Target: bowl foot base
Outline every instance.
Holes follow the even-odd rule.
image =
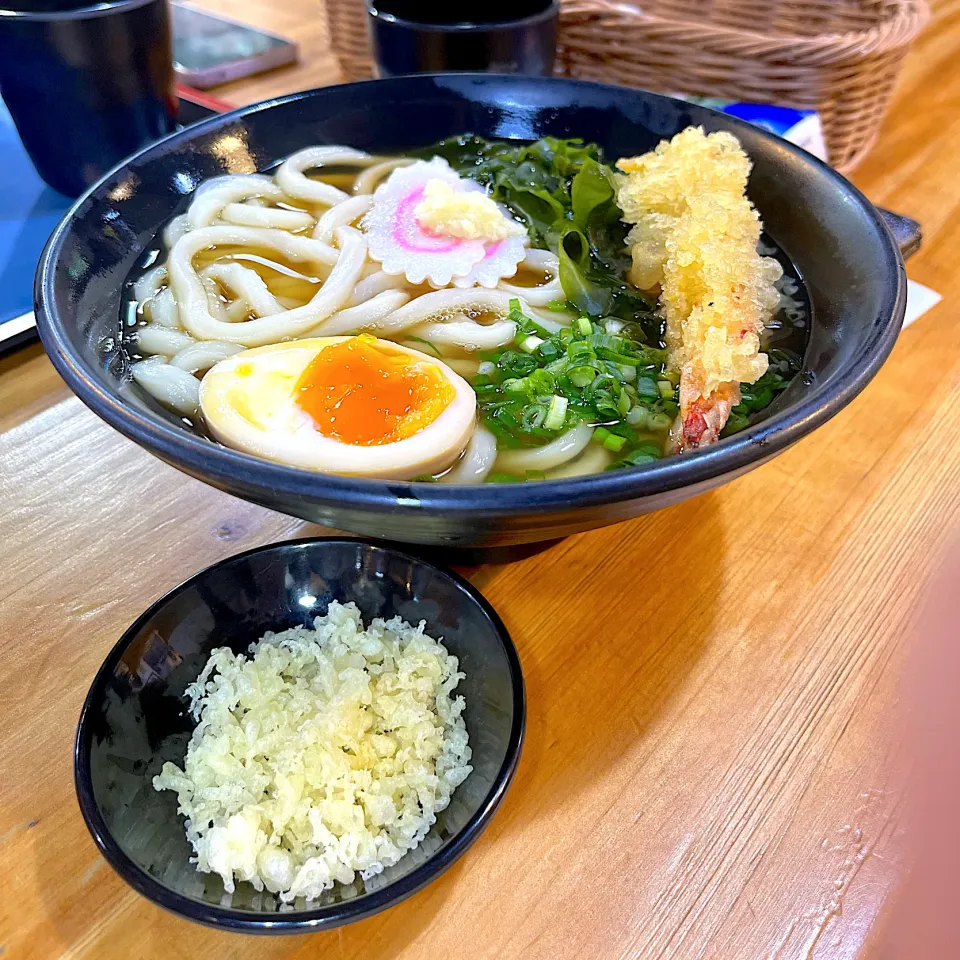
[[[525,559],[538,554],[552,547],[565,538],[558,538],[550,540],[521,544],[479,547],[446,546],[376,541],[382,545],[413,555],[435,565],[452,567],[475,566],[486,564],[503,564]]]

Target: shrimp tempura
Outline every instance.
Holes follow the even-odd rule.
[[[680,374],[680,414],[671,435],[679,452],[715,442],[732,409],[740,400],[740,382],[752,383],[767,370],[767,356],[760,352],[759,333],[779,302],[779,294],[773,283],[783,274],[778,261],[757,254],[761,225],[758,214],[745,194],[751,164],[735,136],[724,131],[705,135],[701,127],[690,127],[643,156],[618,160],[617,167],[626,174],[619,178],[618,201],[625,222],[634,224],[627,238],[633,262],[628,279],[644,292],[659,289],[671,364]]]

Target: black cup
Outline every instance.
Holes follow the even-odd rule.
[[[417,0],[367,0],[374,54],[379,74],[384,77],[421,73],[472,71],[513,74],[548,75],[554,71],[559,0],[491,0],[472,4],[468,13],[458,3]]]
[[[176,106],[168,0],[120,0],[92,6],[66,0],[0,0],[0,91],[24,145],[41,178],[54,189],[68,196],[77,196],[123,158],[174,129]]]

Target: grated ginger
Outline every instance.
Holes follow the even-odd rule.
[[[690,127],[645,155],[619,160],[618,202],[626,222],[634,224],[627,238],[633,260],[628,279],[643,291],[659,290],[672,366],[680,373],[680,419],[673,435],[679,450],[715,441],[740,393],[739,382],[755,382],[767,369],[767,356],[760,352],[760,332],[780,301],[775,283],[783,273],[777,261],[757,254],[762,222],[745,194],[751,163],[735,137],[726,131],[705,135],[701,127]]]
[[[505,216],[497,203],[483,192],[474,190],[458,191],[442,180],[432,179],[425,184],[421,202],[415,207],[414,214],[423,229],[435,234],[469,240],[480,240],[486,243],[494,243],[512,236],[525,236],[526,232],[521,224]]]
[[[356,605],[333,602],[311,630],[301,627],[266,636],[250,648],[250,657],[222,648],[215,650],[197,680],[187,690],[196,727],[191,738],[183,770],[167,762],[153,782],[156,790],[176,790],[199,871],[218,873],[229,893],[241,879],[280,895],[281,901],[314,900],[335,884],[374,876],[419,845],[456,788],[472,772],[462,697],[450,697],[463,675],[443,645],[399,618],[374,621],[365,630]]]

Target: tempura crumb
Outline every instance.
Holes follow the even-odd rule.
[[[198,871],[219,874],[229,894],[238,879],[280,895],[281,902],[314,901],[337,883],[352,884],[358,875],[368,881],[420,845],[457,788],[472,771],[462,697],[452,692],[464,675],[442,643],[398,617],[374,620],[365,628],[357,605],[331,602],[327,614],[315,619],[313,629],[298,627],[265,636],[242,655],[225,646],[214,650],[197,680],[186,689],[196,724],[182,769],[167,761],[152,782],[156,790],[175,790]]]
[[[767,356],[760,352],[759,334],[780,300],[775,284],[782,272],[778,261],[757,254],[762,222],[745,194],[751,163],[735,136],[724,131],[706,135],[701,127],[690,127],[643,156],[618,160],[617,166],[626,175],[619,178],[618,201],[625,222],[634,224],[627,238],[633,256],[629,280],[645,292],[659,289],[671,363],[680,373],[680,420],[674,434],[678,449],[701,446],[716,439],[740,393],[738,384],[755,382],[767,369]]]

